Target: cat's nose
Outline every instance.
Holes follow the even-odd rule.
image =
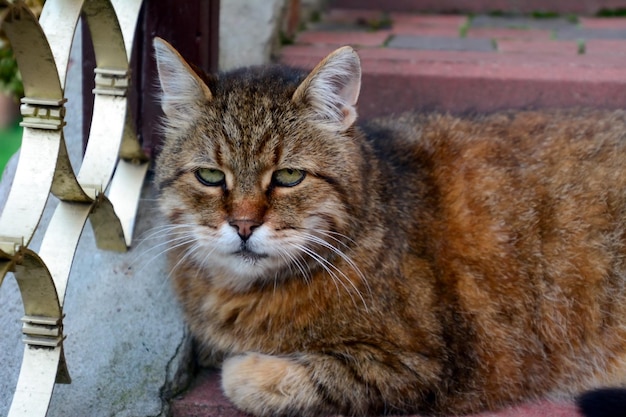
[[[244,219],[239,220],[232,220],[228,223],[236,229],[238,234],[243,241],[245,241],[249,239],[254,230],[260,226],[261,222],[254,220]]]

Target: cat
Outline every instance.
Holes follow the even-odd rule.
[[[356,124],[362,70],[357,53],[349,46],[336,49],[309,72],[278,65],[247,68],[210,76],[190,66],[165,40],[154,40],[162,97],[164,143],[156,162],[155,179],[160,209],[170,223],[170,257],[173,284],[205,365],[221,365],[223,392],[239,409],[257,416],[295,416],[397,414],[459,415],[497,409],[524,401],[577,395],[593,388],[623,386],[626,382],[626,111],[526,111],[462,117],[443,114],[407,114]]]

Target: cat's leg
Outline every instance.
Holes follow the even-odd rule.
[[[412,366],[395,366],[391,357],[384,361],[366,354],[356,355],[295,354],[288,356],[274,356],[255,353],[248,353],[226,359],[223,365],[222,384],[224,391],[231,401],[243,410],[258,416],[318,416],[326,414],[361,415],[396,412],[403,413],[421,408],[432,389],[433,382],[428,383],[423,372],[415,372]],[[420,370],[432,375],[433,367],[419,366]]]
[[[324,413],[331,413],[335,411],[327,405],[311,379],[307,366],[287,357],[282,357],[253,353],[247,353],[226,359],[222,368],[222,386],[226,395],[239,409],[258,416],[312,416]]]

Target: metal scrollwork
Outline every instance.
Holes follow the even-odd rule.
[[[3,27],[12,45],[23,80],[25,95],[21,103],[23,134],[21,151],[14,180],[0,219],[0,286],[8,272],[12,272],[18,283],[25,311],[22,330],[25,349],[17,387],[9,413],[10,417],[24,416],[33,417],[46,415],[55,383],[71,382],[63,351],[63,306],[69,275],[79,238],[88,219],[92,224],[98,246],[104,249],[123,251],[130,245],[140,190],[148,167],[147,157],[142,153],[128,113],[127,92],[130,78],[129,61],[141,0],[47,0],[38,21],[22,1],[0,0],[0,12],[5,14]],[[81,15],[86,19],[93,41],[96,60],[93,116],[89,138],[80,170],[75,174],[69,161],[63,135],[65,108],[64,86],[74,31]],[[38,226],[50,194],[60,200],[47,227],[38,254],[28,248]]]

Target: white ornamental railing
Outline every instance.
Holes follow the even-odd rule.
[[[23,134],[21,151],[14,180],[0,219],[0,286],[8,272],[12,272],[19,286],[25,313],[22,330],[25,349],[18,382],[8,417],[37,417],[46,415],[55,383],[70,383],[63,352],[63,304],[76,246],[87,220],[92,224],[98,248],[123,251],[130,245],[139,195],[148,167],[147,159],[138,142],[128,109],[127,94],[130,77],[129,62],[141,0],[47,0],[38,21],[22,1],[0,0],[0,12],[5,14],[3,27],[12,45],[23,80],[25,95],[21,104]],[[69,161],[63,135],[65,108],[64,87],[72,41],[81,13],[87,21],[96,57],[94,106],[90,133],[80,170],[75,174]],[[38,226],[50,193],[60,200],[46,229],[38,254],[28,248]]]

